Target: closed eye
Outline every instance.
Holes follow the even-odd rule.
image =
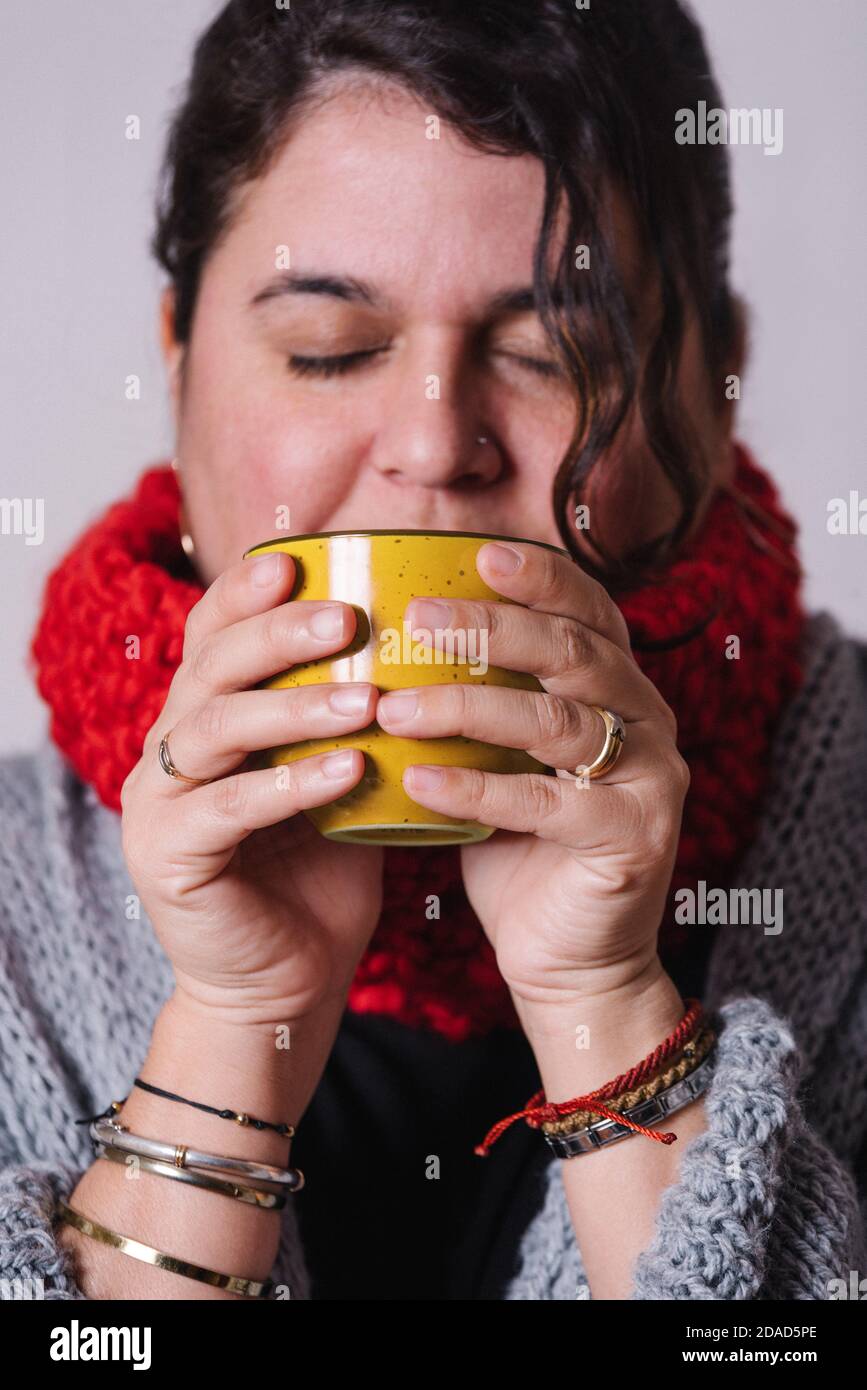
[[[505,351],[502,355],[518,363],[522,366],[540,375],[548,378],[562,376],[562,370],[555,361],[531,358],[526,356]]]
[[[359,350],[351,353],[333,356],[290,355],[287,365],[298,376],[318,375],[324,377],[329,377],[347,373],[388,350],[382,347],[377,349]],[[561,376],[563,371],[555,361],[537,359],[510,352],[502,352],[502,356],[543,377],[550,378]]]
[[[299,376],[309,375],[332,376],[348,372],[365,361],[370,360],[380,353],[385,352],[385,348],[368,349],[335,356],[313,356],[293,355],[288,358],[288,367]]]

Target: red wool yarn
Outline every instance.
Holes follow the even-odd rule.
[[[718,492],[696,537],[658,579],[616,599],[628,623],[637,662],[676,713],[679,747],[692,772],[673,880],[660,935],[660,955],[669,964],[685,942],[687,929],[674,921],[674,893],[700,880],[720,888],[754,836],[766,781],[771,740],[782,709],[801,681],[800,642],[803,619],[794,551],[795,525],[782,507],[775,487],[743,445],[737,444],[733,492]],[[169,465],[147,468],[130,496],[114,504],[79,538],[49,576],[29,653],[40,693],[51,709],[51,736],[83,782],[90,784],[107,807],[120,811],[120,786],[140,757],[146,733],[159,715],[181,656],[186,615],[204,591],[180,545],[178,481]],[[520,1026],[493,954],[462,888],[459,847],[385,848],[383,914],[349,991],[349,1009],[382,1014],[458,1041],[500,1026]],[[687,642],[669,652],[638,649],[698,628],[711,611],[714,619]],[[424,913],[429,894],[440,897],[440,919],[431,923]],[[739,660],[726,656],[733,638],[740,642]],[[139,639],[138,660],[128,659],[129,643]]]

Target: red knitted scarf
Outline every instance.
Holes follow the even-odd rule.
[[[720,887],[754,836],[766,781],[770,744],[781,710],[802,679],[799,648],[803,614],[794,556],[795,525],[782,508],[775,487],[740,444],[733,493],[719,491],[698,534],[659,580],[618,599],[632,636],[637,662],[673,709],[679,723],[679,748],[692,770],[678,855],[660,938],[662,962],[670,964],[684,944],[687,929],[673,922],[673,893],[702,879]],[[145,470],[131,496],[113,505],[84,533],[49,576],[31,650],[39,690],[51,709],[51,735],[83,781],[92,785],[105,805],[120,811],[119,788],[141,755],[145,735],[159,714],[181,655],[185,617],[203,592],[179,543],[179,488],[172,468],[162,465]],[[483,931],[463,891],[458,847],[387,848],[382,916],[350,990],[348,1007],[390,1016],[406,1024],[435,1030],[454,1041],[518,1022]],[[699,633],[672,651],[653,651],[654,644],[697,627]],[[431,932],[424,905],[428,894],[439,894],[441,918]],[[129,635],[140,636],[139,660],[127,660]],[[734,637],[740,642],[740,659],[726,657]]]

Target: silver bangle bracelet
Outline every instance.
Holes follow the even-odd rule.
[[[100,1144],[144,1157],[167,1162],[180,1169],[190,1168],[237,1174],[285,1186],[292,1192],[300,1190],[304,1183],[303,1174],[297,1169],[287,1169],[237,1158],[210,1154],[194,1150],[185,1145],[166,1143],[133,1134],[114,1120],[101,1119],[92,1122],[89,1128],[91,1139]]]
[[[188,1168],[178,1168],[172,1164],[138,1155],[127,1153],[110,1145],[94,1144],[96,1156],[124,1166],[132,1159],[143,1170],[226,1196],[266,1210],[280,1210],[285,1207],[287,1197],[252,1184],[242,1185],[229,1179],[222,1179]]]
[[[624,1115],[647,1128],[687,1105],[706,1090],[712,1079],[716,1049],[715,1045],[694,1070],[665,1090],[623,1111]],[[543,1134],[548,1146],[558,1158],[571,1158],[635,1135],[637,1131],[607,1117],[601,1117],[599,1121],[569,1134]]]

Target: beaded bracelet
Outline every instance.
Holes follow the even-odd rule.
[[[666,1071],[658,1074],[633,1090],[624,1092],[606,1101],[607,1108],[619,1114],[668,1088],[695,1069],[717,1040],[712,1028],[704,1028],[696,1039],[685,1046],[681,1058]],[[541,1128],[545,1134],[566,1134],[588,1126],[599,1120],[599,1115],[592,1110],[574,1111],[559,1120],[542,1122]]]

